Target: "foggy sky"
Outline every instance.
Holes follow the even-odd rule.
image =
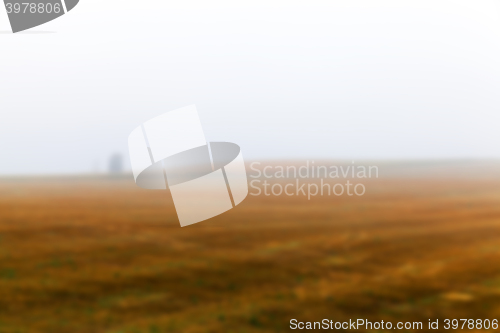
[[[5,9],[0,9],[0,174],[67,173],[105,170],[111,153],[120,152],[128,161],[127,136],[134,128],[154,116],[187,105],[196,104],[208,140],[233,142],[240,145],[245,159],[319,158],[326,159],[400,159],[500,158],[500,20],[496,0],[340,1],[246,1],[235,4],[230,1],[165,1],[81,0],[79,5],[67,15],[22,34],[10,35]]]

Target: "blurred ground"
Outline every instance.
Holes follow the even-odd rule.
[[[140,190],[129,178],[60,178],[0,179],[0,332],[274,332],[289,331],[289,320],[318,321],[327,318],[338,321],[361,318],[377,321],[426,321],[430,319],[461,318],[500,319],[500,180],[496,178],[425,177],[411,178],[398,177],[370,180],[364,197],[317,197],[309,201],[302,197],[249,197],[238,207],[216,218],[180,229],[171,199],[165,191]]]

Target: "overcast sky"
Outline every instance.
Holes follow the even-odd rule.
[[[127,138],[132,129],[154,116],[187,105],[196,103],[208,141],[232,141],[240,145],[246,159],[318,158],[329,159],[409,159],[500,158],[500,25],[498,0],[290,1],[238,1],[80,0],[80,4],[65,16],[23,34],[5,33],[10,29],[4,7],[0,8],[0,174],[59,173],[89,172],[105,168],[110,154],[120,152],[128,159]]]

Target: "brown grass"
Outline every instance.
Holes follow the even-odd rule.
[[[423,321],[450,318],[500,318],[500,181],[482,180],[392,179],[371,181],[364,197],[318,197],[308,201],[301,197],[249,197],[237,208],[213,219],[181,229],[167,191],[150,191],[137,188],[133,181],[121,179],[60,178],[56,179],[0,180],[0,332],[273,332],[288,331],[290,319],[317,321],[327,318],[337,321],[360,318],[389,321]]]

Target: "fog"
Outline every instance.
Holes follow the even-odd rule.
[[[154,116],[187,105],[196,104],[208,140],[233,142],[240,145],[245,159],[477,159],[500,159],[500,21],[497,1],[476,0],[360,1],[248,1],[235,3],[228,1],[118,1],[82,0],[74,10],[58,19],[24,33],[11,34],[5,9],[0,9],[0,174],[83,173],[106,170],[109,157],[116,153],[122,154],[128,164],[127,137],[133,129]]]

